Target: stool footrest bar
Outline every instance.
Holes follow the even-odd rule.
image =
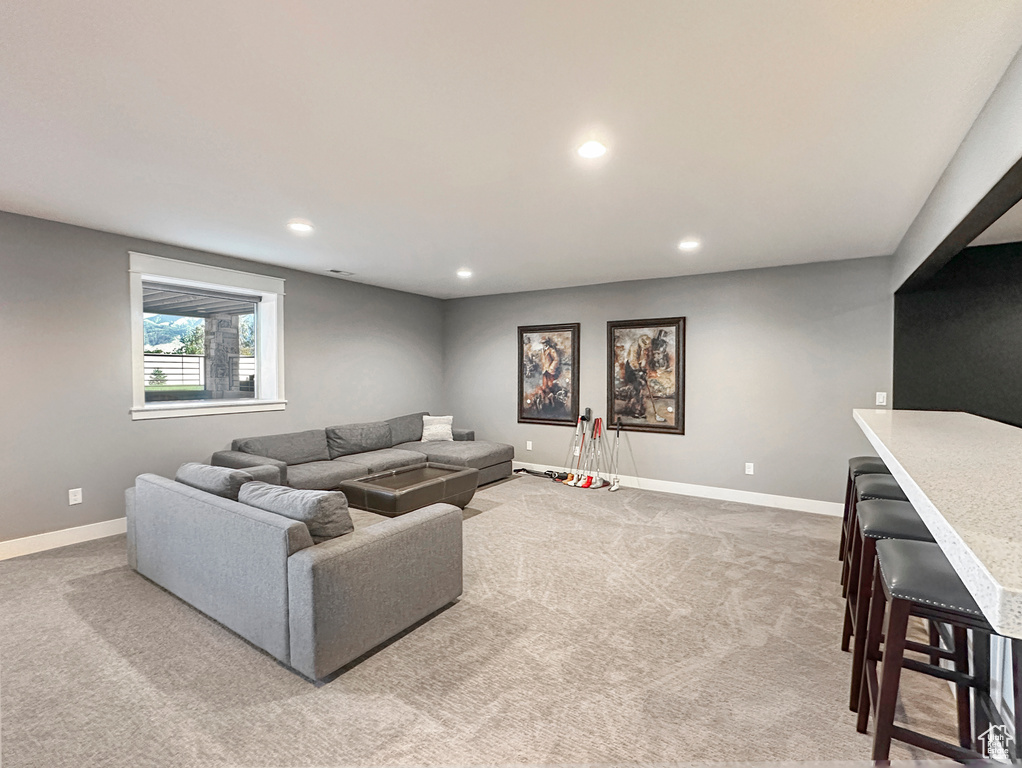
[[[935,666],[912,659],[905,658],[902,662],[903,668],[918,672],[959,684],[974,687],[977,683],[976,678],[957,671]]]
[[[985,756],[978,752],[947,742],[895,725],[891,731],[892,737],[917,747],[961,761],[986,760]]]
[[[934,656],[951,661],[953,661],[955,657],[953,652],[945,649],[913,641],[906,641],[905,645],[906,649],[929,656]]]

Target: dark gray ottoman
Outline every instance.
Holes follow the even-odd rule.
[[[439,502],[449,503],[464,509],[472,499],[476,490],[479,476],[479,469],[426,462],[379,473],[365,477],[341,482],[339,488],[346,496],[351,506],[391,517],[397,516]]]

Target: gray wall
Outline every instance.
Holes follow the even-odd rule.
[[[990,190],[1022,156],[1022,132],[1018,128],[1022,121],[1022,50],[1013,60],[954,155],[895,252],[891,280],[892,291],[898,289]]]
[[[516,423],[517,325],[581,322],[581,405],[604,417],[606,408],[606,321],[683,315],[687,317],[686,435],[622,433],[621,474],[827,501],[841,501],[848,457],[872,451],[850,416],[854,407],[872,407],[876,391],[891,391],[893,297],[889,288],[891,260],[887,257],[447,301],[444,306],[445,382],[446,408],[455,415],[455,424],[475,428],[478,437],[513,442],[520,461],[562,465],[572,437],[572,428]],[[744,475],[744,462],[755,462],[756,475]],[[525,451],[526,440],[533,440],[533,452]]]
[[[559,465],[572,435],[568,428],[516,424],[516,329],[519,324],[582,322],[581,400],[601,415],[605,408],[606,320],[678,315],[688,316],[687,435],[628,434],[622,452],[623,474],[815,499],[839,500],[844,460],[869,449],[848,415],[852,407],[870,406],[875,390],[890,390],[892,318],[889,259],[872,259],[469,299],[446,302],[0,212],[0,466],[4,472],[0,502],[0,541],[122,517],[122,492],[141,471],[170,474],[184,461],[203,460],[234,438],[380,418],[417,410],[454,412],[457,425],[475,428],[479,437],[513,442],[521,460]],[[285,277],[286,411],[132,422],[128,254],[129,250]],[[84,504],[68,507],[67,489],[83,487]],[[743,475],[744,461],[756,461],[757,475]]]
[[[418,410],[437,410],[441,402],[442,358],[442,313],[440,301],[338,280],[0,212],[0,489],[0,541],[123,517],[123,492],[142,471],[171,475],[183,461],[204,460],[235,437],[288,431],[392,416]],[[278,412],[132,421],[128,413],[132,403],[128,263],[129,250],[283,277],[287,280],[284,306],[287,410]],[[84,504],[68,507],[67,489],[83,487]]]

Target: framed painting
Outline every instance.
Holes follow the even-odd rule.
[[[613,429],[620,420],[622,430],[684,434],[685,317],[608,322],[607,430]]]
[[[568,425],[574,427],[577,422],[579,410],[578,368],[580,324],[518,326],[519,351],[518,380],[518,422],[524,423]]]

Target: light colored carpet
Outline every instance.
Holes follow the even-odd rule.
[[[661,763],[863,760],[869,757],[870,737],[857,734],[846,702],[850,656],[838,650],[842,606],[835,555],[840,520],[801,513],[624,489],[614,494],[567,488],[538,478],[518,477],[483,489],[467,511],[465,525],[465,594],[461,600],[327,683],[316,687],[124,566],[124,538],[114,537],[0,563],[0,704],[3,768],[85,766],[246,766]],[[946,684],[926,679],[908,688],[909,722],[945,737],[953,735],[953,703]],[[912,758],[918,753],[896,747],[894,758]]]

